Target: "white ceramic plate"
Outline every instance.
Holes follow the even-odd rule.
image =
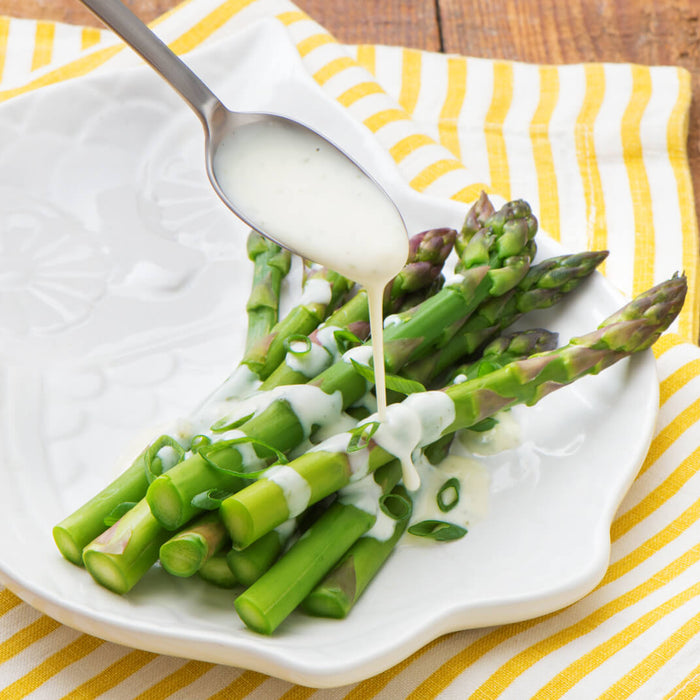
[[[521,446],[483,461],[490,480],[487,511],[464,539],[450,545],[402,545],[346,621],[338,622],[293,615],[270,639],[246,630],[233,612],[231,592],[214,590],[197,580],[174,580],[155,568],[128,596],[120,597],[98,587],[84,571],[62,560],[51,539],[51,526],[93,494],[169,419],[185,414],[224,379],[240,355],[250,272],[243,245],[245,233],[208,187],[204,174],[201,130],[186,106],[148,69],[78,79],[19,98],[0,108],[0,493],[0,569],[2,581],[26,601],[64,623],[103,638],[152,651],[250,668],[311,686],[338,686],[378,673],[445,632],[535,617],[574,602],[598,584],[609,559],[609,525],[647,450],[656,415],[658,384],[650,352],[553,394],[536,407],[515,411],[525,436]],[[395,196],[412,232],[435,226],[460,225],[464,207],[416,195],[401,183],[387,155],[378,151],[369,133],[357,125],[307,77],[281,28],[264,22],[192,58],[197,69],[229,104],[288,113],[322,129],[352,154],[358,155]],[[593,328],[622,301],[598,274],[573,299],[531,321],[560,331],[562,341]],[[558,253],[556,245],[541,235],[541,256]]]

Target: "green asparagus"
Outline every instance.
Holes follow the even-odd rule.
[[[235,600],[236,610],[247,626],[260,633],[270,634],[300,603],[353,543],[375,523],[377,515],[349,503],[338,501],[332,505],[306,532],[279,561]],[[395,461],[377,472],[375,478],[383,493],[389,493],[400,477],[400,465]]]
[[[216,511],[206,513],[189,526],[170,538],[159,549],[159,559],[164,569],[173,575],[181,577],[188,577],[194,575],[203,565],[207,561],[229,543],[228,534]]]
[[[413,448],[426,445],[451,432],[472,426],[499,411],[520,403],[532,405],[549,393],[587,374],[595,374],[623,358],[648,348],[676,317],[684,301],[687,285],[685,276],[676,276],[641,295],[604,321],[598,330],[573,339],[564,347],[510,363],[487,375],[450,386],[441,391],[412,394],[401,404],[422,423]],[[369,473],[396,457],[380,444],[381,425],[363,450],[351,451],[356,432],[337,434],[284,467],[297,473],[311,504],[344,486],[359,474]],[[294,496],[269,479],[262,478],[221,502],[220,512],[235,547],[245,547],[289,517],[289,499]],[[448,407],[449,424],[445,425],[435,419],[433,406]]]
[[[308,284],[326,285],[331,291],[327,303],[310,300],[300,302],[283,321],[277,324],[271,332],[257,343],[246,353],[238,368],[209,401],[210,403],[218,398],[228,399],[251,391],[250,378],[264,378],[274,370],[281,360],[288,337],[297,333],[311,332],[324,317],[328,309],[333,307],[348,291],[350,282],[336,273],[320,268],[312,274]],[[122,503],[139,501],[145,495],[152,475],[157,473],[153,467],[146,465],[144,460],[158,440],[155,440],[126,470],[99,493],[56,525],[53,530],[54,541],[65,558],[77,565],[82,565],[82,549],[106,529],[105,520]],[[189,445],[191,435],[178,436],[182,444]]]
[[[254,263],[252,289],[246,307],[248,318],[248,328],[245,348],[248,350],[263,337],[267,336],[278,321],[279,304],[281,283],[290,270],[291,262],[291,253],[252,229],[247,240],[247,251],[249,259]]]
[[[208,582],[221,588],[235,588],[239,583],[228,565],[225,553],[219,552],[202,564],[197,573],[199,577]]]
[[[400,483],[391,494],[398,496],[408,509],[395,519],[391,536],[383,540],[364,535],[357,540],[336,565],[312,590],[302,602],[302,609],[311,615],[336,618],[345,618],[389,556],[404,533],[408,524],[410,515],[410,495]]]
[[[521,282],[510,292],[499,297],[491,297],[478,307],[474,313],[441,350],[406,366],[401,371],[402,375],[427,385],[431,384],[450,366],[476,352],[481,346],[528,312],[550,308],[565,296],[579,287],[608,255],[607,251],[596,251],[552,257],[532,266]]]

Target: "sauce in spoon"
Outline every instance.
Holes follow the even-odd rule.
[[[255,222],[259,229],[290,249],[357,282],[366,288],[368,293],[375,379],[379,419],[385,418],[386,398],[383,353],[383,326],[382,303],[384,286],[402,269],[408,255],[408,237],[403,221],[394,204],[376,183],[331,144],[312,132],[297,125],[263,121],[241,127],[223,139],[216,150],[213,163],[215,176],[225,195],[237,204],[237,208],[246,220]]]

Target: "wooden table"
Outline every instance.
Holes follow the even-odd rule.
[[[680,65],[690,70],[693,76],[693,95],[700,95],[700,0],[511,0],[317,0],[297,0],[296,4],[320,22],[343,43],[380,43],[491,58],[501,58],[541,63],[572,63],[590,61],[627,62]],[[82,24],[99,24],[77,0],[0,0],[0,13],[18,17],[44,18]],[[690,118],[689,155],[694,182],[696,207],[700,213],[700,106],[694,101]],[[180,0],[125,0],[141,18],[148,21],[177,4]]]

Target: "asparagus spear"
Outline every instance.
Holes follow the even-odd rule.
[[[321,267],[313,270],[306,278],[301,300],[285,317],[275,325],[269,333],[247,348],[239,366],[216,393],[215,398],[239,397],[238,386],[249,386],[251,376],[263,382],[276,368],[285,357],[287,340],[291,337],[310,334],[342,300],[352,286],[351,282],[334,271]]]
[[[188,577],[194,575],[211,557],[222,549],[229,541],[228,534],[216,511],[205,513],[191,525],[170,538],[160,547],[159,554],[160,562],[164,569],[173,575],[180,577]]]
[[[206,412],[206,405],[216,401],[250,391],[251,385],[250,379],[267,376],[279,363],[283,355],[286,340],[291,334],[311,332],[324,317],[328,309],[333,307],[348,291],[351,282],[336,273],[322,268],[314,271],[307,282],[305,294],[300,302],[283,321],[277,324],[270,333],[253,346],[245,355],[238,368],[216,393],[199,411]],[[130,467],[96,495],[56,525],[53,530],[54,541],[65,558],[77,565],[82,565],[82,549],[106,529],[105,520],[120,504],[139,501],[145,495],[153,468],[146,465],[145,459],[159,439],[146,448]],[[182,445],[188,446],[192,435],[177,436]],[[192,424],[197,424],[196,410]]]
[[[313,590],[302,603],[302,607],[307,613],[318,616],[340,618],[346,617],[373,578],[388,558],[407,527],[410,517],[410,497],[401,484],[393,490],[409,507],[404,516],[396,519],[392,535],[385,539],[377,539],[366,535],[361,537],[348,551],[336,566]],[[533,329],[498,338],[490,343],[484,350],[483,356],[470,365],[459,368],[464,380],[474,378],[496,370],[510,362],[542,351],[549,350],[556,346],[556,334],[540,329]],[[449,433],[422,450],[431,464],[439,464],[447,455],[454,433]]]
[[[280,290],[282,280],[288,274],[291,263],[291,253],[252,229],[247,240],[247,251],[249,259],[254,263],[253,286],[246,307],[248,318],[248,328],[245,348],[249,350],[260,338],[267,336],[278,321]]]
[[[251,544],[243,550],[231,549],[226,556],[228,565],[242,586],[250,586],[262,576],[272,565],[292,540],[305,532],[329,506],[334,496],[324,501],[319,502],[307,510],[298,518],[287,521]]]
[[[262,574],[267,571],[278,558],[289,538],[294,527],[293,523],[288,521],[262,537],[248,547],[242,550],[231,549],[226,556],[227,565],[240,583],[244,586],[251,586]]]
[[[157,561],[159,548],[171,535],[153,517],[145,500],[141,500],[118,521],[83,549],[83,560],[86,568],[96,582],[114,592],[123,594],[129,591],[153,565]]]
[[[345,433],[334,436],[288,464],[285,469],[295,472],[310,504],[341,488],[359,475],[373,471],[396,457],[385,446],[398,443],[392,436],[392,408],[399,423],[412,422],[416,444],[398,445],[407,456],[414,448],[424,446],[451,432],[472,426],[499,411],[519,403],[532,405],[549,393],[587,374],[596,374],[621,359],[649,347],[676,317],[684,301],[687,285],[684,275],[674,277],[642,294],[605,320],[597,330],[570,340],[564,347],[510,363],[484,376],[449,386],[443,390],[412,394],[401,405],[390,407],[388,423],[379,427],[363,449],[356,451],[357,433]],[[289,499],[293,497],[293,489],[282,490],[274,481],[262,478],[221,502],[220,512],[235,547],[245,547],[289,517]],[[443,415],[442,421],[436,419],[436,407]]]
[[[344,349],[335,337],[335,330],[348,330],[362,341],[369,335],[367,291],[361,288],[357,294],[333,314],[317,329],[310,335],[306,343],[300,343],[302,351],[301,357],[292,350],[287,357],[261,386],[262,391],[279,386],[305,383],[336,361]],[[383,309],[385,316],[398,310],[409,296],[417,303],[432,294],[434,281],[439,277],[444,263],[452,248],[457,234],[453,229],[443,228],[428,230],[412,236],[409,242],[409,254],[405,266],[385,289]]]
[[[358,539],[328,574],[316,585],[302,602],[302,609],[309,614],[323,617],[342,618],[346,617],[354,605],[388,558],[406,529],[410,518],[410,496],[403,486],[398,484],[391,493],[402,499],[403,503],[407,504],[408,510],[400,517],[395,520],[394,528],[390,537],[386,539],[378,539],[365,534]]]
[[[308,594],[314,586],[338,560],[349,547],[376,522],[377,515],[349,503],[337,501],[306,532],[279,561],[235,600],[236,610],[247,626],[260,633],[270,634]],[[382,492],[386,493],[393,488],[400,476],[400,465],[395,461],[376,473],[376,480]]]
[[[450,373],[450,379],[449,383],[460,382],[479,377],[499,369],[513,361],[554,349],[557,344],[558,334],[541,328],[523,330],[499,336],[485,346],[481,356],[473,361],[459,366]]]
[[[197,573],[204,580],[221,588],[233,588],[238,585],[238,581],[228,565],[225,553],[219,552],[203,563]]]
[[[524,278],[512,291],[499,297],[491,297],[481,304],[460,330],[441,350],[406,366],[402,370],[402,375],[428,385],[459,360],[473,354],[486,342],[528,312],[550,308],[565,296],[579,287],[608,255],[608,251],[597,251],[552,257],[532,266]]]
[[[406,299],[411,293],[424,289],[429,289],[440,274],[443,265],[454,245],[457,233],[454,229],[446,228],[438,228],[429,230],[411,237],[409,244],[409,252],[406,265],[385,289],[384,293],[383,308],[385,315],[397,312]]]
[[[108,528],[104,521],[120,504],[139,501],[145,494],[148,484],[145,460],[146,449],[132,464],[132,465],[100,492],[64,519],[53,528],[54,541],[62,555],[73,564],[82,565],[83,548]]]

